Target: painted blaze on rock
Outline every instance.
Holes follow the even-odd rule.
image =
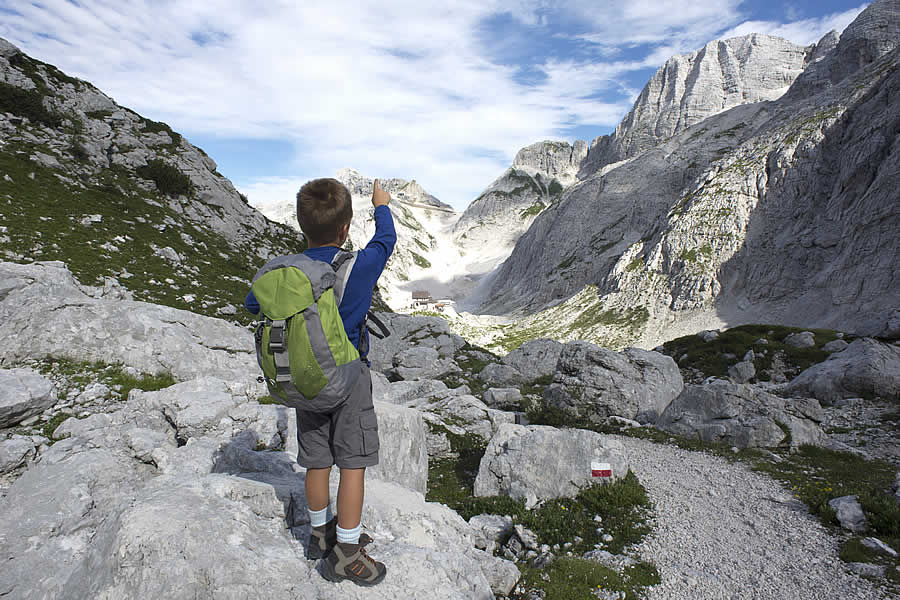
[[[592,463],[606,463],[612,479],[622,477],[628,472],[623,443],[611,437],[586,430],[574,429],[561,430],[548,426],[503,424],[490,442],[482,459],[474,486],[474,495],[479,496],[506,495],[516,499],[523,498],[530,504],[542,499],[573,496],[581,489],[597,481],[592,475]]]

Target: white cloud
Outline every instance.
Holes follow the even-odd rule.
[[[629,72],[662,64],[672,53],[695,49],[738,20],[738,0],[675,0],[665,3],[648,0],[608,3],[580,0],[562,3],[554,0],[462,0],[441,4],[409,0],[375,3],[340,0],[271,1],[231,0],[178,1],[174,0],[44,0],[15,3],[16,13],[0,12],[0,34],[32,55],[91,82],[123,104],[151,118],[168,122],[177,130],[206,137],[278,139],[294,144],[296,174],[303,180],[350,166],[369,176],[415,178],[443,201],[462,208],[507,167],[518,148],[542,139],[561,137],[574,126],[614,127],[630,107],[633,94],[620,79]],[[483,43],[485,19],[506,13],[543,32],[549,20],[583,24],[585,39],[614,58],[628,45],[651,44],[648,56],[610,62],[548,60],[532,67],[547,77],[535,86],[519,83],[517,67],[492,62]],[[276,195],[280,182],[260,176],[259,182],[236,182],[248,195]]]
[[[827,33],[833,30],[841,32],[865,9],[868,4],[863,4],[858,7],[845,11],[831,14],[818,18],[811,18],[785,23],[770,21],[746,21],[726,32],[722,37],[726,38],[740,36],[752,33],[763,33],[783,38],[799,45],[809,45],[817,42]]]

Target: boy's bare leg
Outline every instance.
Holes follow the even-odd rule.
[[[337,502],[338,526],[344,529],[353,529],[360,525],[364,496],[365,468],[351,469],[341,468],[340,473],[340,479]]]
[[[329,479],[331,467],[326,468],[314,469],[307,469],[305,481],[305,489],[308,508],[313,511],[318,511],[326,508],[329,503]]]

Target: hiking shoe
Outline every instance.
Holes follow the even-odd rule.
[[[329,554],[337,542],[336,527],[337,529],[337,517],[335,516],[323,526],[311,527],[310,535],[306,550],[308,559],[313,560],[319,559]],[[360,545],[364,546],[374,541],[371,537],[364,533],[360,537]]]
[[[337,542],[336,532],[337,524],[337,517],[334,517],[323,526],[311,527],[310,535],[307,546],[307,558],[311,560],[316,560],[321,558],[328,554]]]
[[[377,562],[366,553],[362,538],[360,544],[351,544],[337,543],[322,562],[322,574],[325,579],[334,582],[349,580],[358,585],[365,586],[373,586],[381,582],[386,575],[386,568],[383,563]]]

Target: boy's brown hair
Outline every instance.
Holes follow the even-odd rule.
[[[313,245],[324,245],[339,242],[340,230],[352,220],[352,202],[349,190],[338,180],[331,178],[322,178],[309,181],[297,192],[297,217],[301,231]]]

